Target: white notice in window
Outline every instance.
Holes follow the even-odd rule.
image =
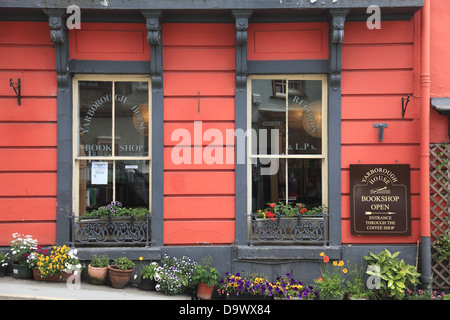
[[[101,185],[106,185],[108,182],[108,163],[106,162],[93,162],[92,165],[92,169],[91,182],[92,184]]]

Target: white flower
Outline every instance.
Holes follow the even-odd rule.
[[[161,288],[159,284],[158,283],[155,287],[155,289],[156,291],[160,291]]]

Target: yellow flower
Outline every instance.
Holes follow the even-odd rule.
[[[338,265],[339,266],[344,266],[344,262],[341,260]]]
[[[333,261],[333,266],[337,266],[337,264],[338,266],[337,261]]]
[[[345,267],[342,271],[345,275],[348,271]]]
[[[321,251],[320,256],[324,256],[324,252],[322,252]]]
[[[143,257],[139,257],[139,260],[142,261],[143,259]]]

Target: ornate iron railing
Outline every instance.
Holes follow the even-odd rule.
[[[250,228],[250,237],[249,244],[252,245],[262,244],[267,245],[280,244],[293,245],[302,244],[315,244],[328,245],[328,237],[327,233],[328,227],[328,221],[327,214],[325,211],[324,214],[315,216],[310,215],[306,216],[302,215],[295,217],[278,216],[272,219],[268,218],[258,218],[253,214],[249,215],[251,223]]]
[[[144,245],[148,248],[151,237],[151,219],[149,214],[142,218],[126,217],[99,218],[97,217],[86,217],[71,215],[71,242],[72,246],[81,245],[87,245],[91,246],[100,245],[116,246],[131,245]]]

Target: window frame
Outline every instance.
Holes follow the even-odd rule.
[[[260,74],[258,75],[249,75],[247,79],[247,132],[250,133],[252,129],[252,80],[285,80],[290,81],[301,80],[318,80],[322,81],[322,150],[321,154],[286,154],[284,149],[281,154],[276,155],[268,154],[264,155],[252,154],[252,134],[247,134],[247,210],[248,218],[256,208],[252,208],[252,163],[254,159],[262,158],[267,159],[277,159],[281,158],[288,159],[321,159],[322,175],[322,203],[328,208],[328,118],[328,74],[298,74],[294,75],[282,74]],[[288,116],[288,101],[286,98],[286,119]],[[286,138],[289,136],[287,120],[286,122]],[[248,226],[251,226],[250,220],[248,220]],[[287,171],[288,166],[285,167]]]
[[[151,77],[148,75],[130,75],[110,74],[106,75],[92,74],[77,74],[73,76],[72,85],[73,112],[72,155],[72,172],[73,176],[72,178],[73,202],[72,209],[75,214],[81,215],[79,209],[80,194],[79,177],[80,162],[84,160],[103,161],[111,161],[113,169],[113,200],[115,200],[116,194],[116,161],[148,161],[149,165],[149,202],[148,209],[151,210],[152,206],[152,147],[152,96]],[[78,101],[79,96],[78,83],[81,81],[107,81],[112,82],[112,96],[115,96],[115,82],[148,82],[148,156],[117,156],[114,152],[114,145],[112,142],[112,152],[110,156],[79,156],[79,149],[80,135],[79,137],[80,125],[79,113],[80,107]],[[115,99],[112,99],[112,129],[111,133],[112,141],[115,134]]]

